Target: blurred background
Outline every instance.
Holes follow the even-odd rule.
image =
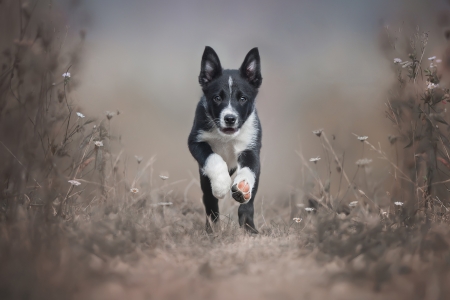
[[[238,68],[247,52],[253,47],[259,47],[262,63],[263,84],[256,102],[263,128],[262,171],[259,198],[263,195],[270,197],[291,192],[300,179],[301,161],[295,151],[302,151],[306,159],[322,155],[322,147],[311,131],[322,127],[329,138],[335,136],[334,147],[341,153],[346,152],[346,164],[350,169],[356,167],[354,161],[360,157],[360,148],[355,149],[355,137],[351,134],[368,135],[371,143],[389,151],[389,143],[386,135],[391,124],[383,115],[389,87],[396,83],[392,60],[402,53],[384,40],[387,31],[394,34],[410,30],[430,31],[429,42],[425,56],[440,55],[445,41],[444,31],[449,21],[438,15],[449,7],[446,1],[366,0],[356,1],[311,0],[301,1],[146,1],[142,0],[122,1],[115,0],[73,1],[61,0],[60,4],[66,9],[70,30],[86,29],[87,33],[81,72],[71,76],[82,84],[74,91],[86,116],[91,117],[104,116],[105,111],[121,111],[112,121],[112,130],[119,136],[129,156],[140,155],[147,159],[155,155],[154,171],[158,174],[168,174],[173,181],[198,177],[197,164],[188,151],[187,140],[192,124],[196,105],[201,95],[201,89],[197,81],[203,49],[207,44],[216,50],[224,68]],[[193,192],[200,194],[200,188],[195,188]],[[375,154],[367,153],[373,159]]]

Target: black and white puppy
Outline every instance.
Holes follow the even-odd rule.
[[[260,154],[262,130],[255,106],[255,99],[262,81],[260,63],[260,56],[257,48],[253,48],[246,56],[239,70],[223,70],[217,53],[212,48],[206,46],[202,57],[199,81],[204,94],[197,105],[194,122],[188,141],[189,150],[199,165],[201,186],[203,193],[203,201],[207,214],[206,227],[208,233],[212,231],[211,222],[217,223],[219,219],[219,212],[218,199],[224,198],[231,188],[232,197],[241,204],[238,210],[239,224],[250,232],[258,233],[253,222],[254,210],[254,200],[258,187],[260,172]],[[236,171],[236,176],[233,181],[231,177]]]

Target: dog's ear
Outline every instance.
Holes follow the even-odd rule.
[[[210,47],[206,45],[202,58],[201,65],[201,69],[199,77],[199,82],[202,87],[206,87],[211,81],[218,77],[222,74],[222,69],[220,61],[218,56],[214,50]]]
[[[258,48],[256,47],[249,51],[249,52],[246,56],[239,70],[242,77],[248,80],[250,84],[252,84],[255,88],[259,88],[262,82],[261,72],[260,59]]]

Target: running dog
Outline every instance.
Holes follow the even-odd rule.
[[[203,94],[197,106],[192,129],[188,139],[188,147],[193,157],[197,160],[199,167],[201,187],[203,192],[203,201],[206,212],[206,231],[212,233],[212,224],[219,222],[219,212],[218,199],[222,199],[231,191],[232,197],[241,204],[238,210],[239,224],[252,233],[258,233],[254,223],[254,199],[257,192],[260,173],[260,155],[262,131],[255,105],[255,99],[262,81],[259,51],[256,47],[249,51],[239,69],[235,70],[222,69],[219,58],[213,48],[206,46],[202,58],[199,79]],[[236,172],[234,180],[230,177]]]

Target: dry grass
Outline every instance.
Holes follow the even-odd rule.
[[[298,152],[304,167],[304,182],[297,187],[302,196],[286,195],[286,200],[261,201],[257,205],[256,221],[262,234],[255,236],[244,233],[229,215],[221,215],[221,229],[211,235],[205,233],[203,206],[199,200],[188,198],[187,190],[199,185],[195,178],[183,181],[184,188],[169,178],[157,176],[153,169],[154,158],[144,162],[140,157],[129,157],[120,150],[120,140],[111,131],[111,125],[121,112],[107,112],[101,120],[94,120],[83,116],[72,91],[78,86],[76,76],[85,32],[76,37],[64,30],[57,11],[34,2],[23,5],[13,0],[0,2],[0,20],[10,27],[1,37],[0,110],[0,235],[0,299],[228,299],[233,298],[266,299],[443,299],[448,292],[450,263],[447,184],[450,165],[447,118],[444,107],[450,91],[440,88],[426,88],[425,80],[438,85],[443,75],[438,66],[429,68],[423,55],[427,42],[427,35],[418,33],[404,45],[410,63],[392,65],[399,78],[390,93],[386,114],[398,132],[389,137],[393,148],[387,153],[364,137],[355,137],[353,146],[362,148],[355,174],[347,174],[349,161],[333,147],[333,139],[320,130],[311,135],[323,150],[322,159],[310,161]],[[384,162],[390,174],[380,182],[371,177],[371,166],[375,160]]]

